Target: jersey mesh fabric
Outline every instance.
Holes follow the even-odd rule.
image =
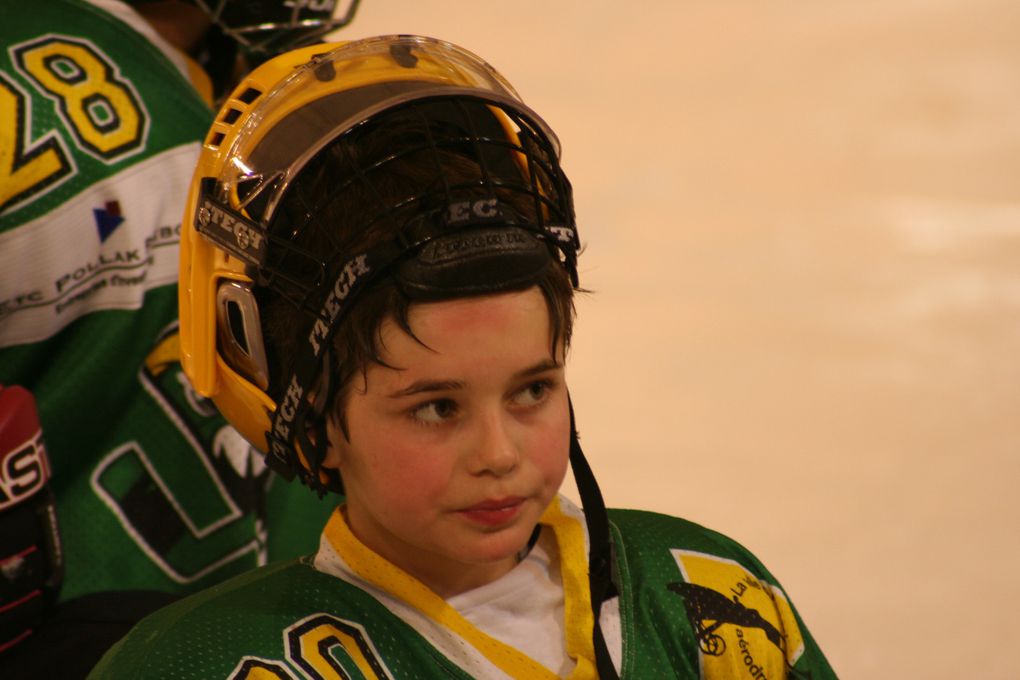
[[[364,592],[336,578],[318,572],[306,561],[294,560],[254,571],[170,606],[142,622],[127,638],[110,650],[105,659],[93,672],[89,678],[165,678],[169,680],[205,680],[209,678],[246,677],[232,675],[248,658],[274,660],[284,667],[285,646],[309,634],[306,629],[342,630],[344,622],[362,623],[391,678],[458,678],[466,680],[470,677],[449,663],[411,629]],[[351,677],[359,677],[360,671],[341,647],[327,651]],[[307,662],[321,668],[325,658],[307,658]],[[314,648],[309,656],[316,656],[319,652]],[[293,677],[302,677],[292,670]]]
[[[374,676],[420,680],[473,677],[456,667],[421,636],[363,590],[299,561],[263,568],[174,605],[148,618],[108,654],[90,677],[115,680],[141,677],[186,680],[213,677],[246,678],[265,677],[298,678],[301,663],[315,669],[332,662],[352,677],[374,677],[356,665],[353,639],[360,635],[378,661]],[[611,519],[618,560],[619,612],[623,651],[622,679],[671,678],[721,680],[780,678],[830,680],[836,676],[795,612],[784,618],[777,584],[752,554],[732,540],[690,522],[646,512],[612,510]],[[670,586],[690,577],[705,593],[704,601],[720,606],[714,610],[679,595]],[[732,583],[758,583],[760,591],[748,586],[737,598],[714,589],[717,576],[726,588]],[[242,671],[246,659],[273,666],[275,675],[258,676]],[[723,641],[709,646],[702,617],[715,616],[713,633]],[[327,640],[331,643],[299,647],[294,640]],[[778,672],[764,671],[767,663],[780,664]],[[783,660],[785,653],[795,657],[788,668]],[[784,642],[803,641],[781,650]]]

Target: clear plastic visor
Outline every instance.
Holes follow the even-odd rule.
[[[267,225],[283,193],[307,162],[333,140],[382,111],[410,101],[448,95],[471,96],[516,110],[547,138],[558,158],[560,150],[557,138],[542,119],[522,103],[514,88],[483,60],[461,48],[439,40],[415,36],[390,36],[349,43],[318,56],[299,67],[254,104],[226,155],[218,181],[219,198],[244,208],[236,197],[243,195],[247,204],[257,197],[264,208],[261,215],[249,216]],[[517,135],[510,120],[505,120],[508,139]],[[239,191],[241,183],[249,184]]]

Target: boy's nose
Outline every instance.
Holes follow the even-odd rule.
[[[498,476],[506,475],[517,467],[520,458],[519,448],[501,414],[486,415],[480,426],[481,431],[477,441],[475,450],[472,455],[473,473],[478,474],[492,474]]]

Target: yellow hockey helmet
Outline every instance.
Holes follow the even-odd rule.
[[[449,233],[489,228],[491,237],[509,244],[497,253],[504,261],[509,255],[533,272],[538,241],[542,252],[560,259],[575,286],[578,242],[569,183],[558,168],[559,141],[540,117],[523,104],[511,85],[485,62],[464,49],[439,40],[417,36],[386,36],[351,42],[309,46],[275,57],[250,73],[223,104],[203,144],[182,223],[180,282],[180,329],[182,364],[196,391],[212,399],[224,415],[255,447],[267,454],[267,464],[287,477],[296,474],[317,490],[340,489],[339,480],[319,467],[322,452],[306,434],[308,414],[314,410],[325,352],[347,306],[355,299],[357,290]],[[428,104],[443,101],[488,112],[459,127],[454,142],[477,150],[492,146],[521,180],[493,179],[501,173],[484,169],[484,182],[521,193],[534,203],[537,219],[520,221],[493,200],[467,205],[441,196],[442,219],[411,220],[395,240],[369,252],[333,253],[329,261],[307,257],[315,284],[294,293],[293,277],[271,264],[274,253],[293,251],[293,234],[274,229],[280,208],[299,175],[326,148],[368,123],[415,106],[414,116],[429,116]],[[252,290],[273,285],[308,310],[313,320],[306,345],[289,379],[273,380],[260,326],[258,297]],[[446,270],[417,265],[403,268],[404,282],[424,299],[435,286],[450,288]],[[473,271],[483,278],[488,270],[506,278],[481,251]],[[527,233],[506,235],[507,227]],[[501,281],[482,283],[497,290]]]

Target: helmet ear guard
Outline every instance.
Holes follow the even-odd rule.
[[[264,390],[269,387],[269,371],[266,356],[258,306],[250,284],[236,281],[225,281],[218,286],[216,294],[217,345],[228,363],[246,375],[250,376],[255,385]]]

